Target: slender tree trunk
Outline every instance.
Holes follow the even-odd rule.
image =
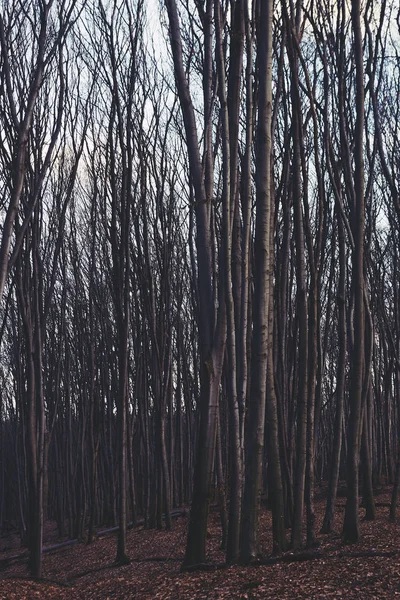
[[[318,356],[317,339],[317,329],[321,326],[318,322],[318,278],[314,269],[314,273],[311,279],[309,299],[309,312],[308,363],[309,368],[308,377],[307,419],[307,443],[306,466],[306,479],[305,483],[306,501],[307,527],[307,546],[313,546],[317,543],[315,529],[315,514],[314,499],[315,477],[315,445],[314,441],[315,425],[315,398]]]
[[[166,421],[165,414],[165,409],[162,415],[159,416],[160,422],[160,446],[162,475],[163,479],[164,495],[164,510],[167,530],[171,530],[172,526],[171,514],[170,491],[171,484],[170,483],[170,475],[168,465],[167,452],[165,434]]]
[[[196,219],[196,236],[199,315],[198,321],[200,344],[200,423],[189,528],[183,568],[204,562],[205,558],[207,525],[210,490],[214,465],[218,398],[226,336],[225,298],[220,298],[217,320],[215,317],[215,289],[213,285],[211,220],[212,214],[211,200],[213,196],[211,130],[211,98],[210,93],[212,82],[210,66],[206,67],[203,80],[206,120],[205,143],[207,152],[204,171],[200,157],[195,115],[183,61],[182,43],[176,0],[165,0],[167,8],[171,35],[170,36],[177,90],[183,115],[188,153],[190,175],[194,190]],[[205,60],[209,61],[212,46],[210,28],[211,24],[212,2],[208,0],[206,4],[205,21]]]
[[[259,72],[259,98],[256,149],[256,212],[255,251],[255,278],[253,320],[252,369],[250,393],[247,418],[245,472],[241,543],[241,559],[244,563],[253,561],[259,553],[258,535],[258,527],[260,496],[262,484],[262,463],[264,443],[265,411],[268,350],[268,326],[270,291],[271,211],[271,157],[272,143],[271,130],[272,108],[272,28],[273,0],[267,0],[261,4],[260,20],[258,24],[258,44],[257,53]]]
[[[372,474],[372,468],[370,446],[369,431],[368,408],[369,395],[372,394],[372,389],[370,384],[363,410],[363,418],[361,442],[361,456],[363,485],[363,501],[366,510],[365,519],[368,520],[375,520],[376,512],[373,493]]]
[[[120,324],[119,355],[119,375],[118,394],[117,411],[119,443],[119,526],[117,548],[116,562],[122,565],[130,562],[126,552],[127,514],[127,417],[126,413],[128,378],[128,351],[127,347],[128,325],[127,315],[125,315],[125,322]]]
[[[298,319],[298,374],[297,397],[297,422],[296,455],[294,494],[294,508],[292,538],[293,547],[297,549],[303,544],[303,521],[307,451],[308,372],[308,326],[305,257],[305,246],[301,197],[302,182],[301,175],[301,155],[302,125],[299,86],[299,58],[293,47],[294,43],[292,36],[296,34],[292,32],[288,43],[289,55],[291,59],[291,94],[293,110],[292,115],[293,159],[293,181],[292,185],[296,258],[297,311]]]
[[[346,262],[345,239],[344,228],[341,217],[337,208],[336,213],[337,214],[339,249],[339,280],[337,297],[338,311],[338,328],[339,350],[337,372],[336,399],[336,409],[331,467],[329,477],[327,502],[323,524],[321,529],[322,533],[329,533],[333,531],[336,497],[340,466],[340,460],[342,441],[345,383],[347,335],[345,293],[346,295]],[[340,191],[340,185],[336,188]]]
[[[397,457],[395,475],[394,485],[393,486],[391,500],[389,517],[390,521],[395,522],[396,520],[396,511],[399,494],[400,486],[400,441],[398,442]]]
[[[221,526],[222,533],[221,540],[221,549],[226,551],[228,532],[228,523],[226,501],[226,492],[225,479],[223,471],[222,450],[221,432],[220,411],[218,411],[217,439],[216,444],[216,463],[217,485],[217,500],[219,507]]]
[[[236,337],[235,316],[232,286],[232,211],[231,203],[235,201],[231,194],[232,177],[231,166],[230,131],[229,125],[228,102],[226,92],[226,78],[223,48],[220,0],[215,0],[214,7],[216,38],[216,60],[219,77],[219,91],[223,137],[223,237],[223,265],[221,281],[225,288],[225,296],[227,319],[227,384],[228,398],[230,454],[231,469],[229,501],[229,521],[226,558],[228,562],[236,561],[239,555],[242,490],[242,463],[240,435],[239,408],[237,394],[236,345]]]
[[[397,456],[394,483],[392,492],[390,510],[389,517],[390,521],[396,521],[396,510],[400,487],[400,424],[398,421],[397,426]],[[400,412],[400,375],[399,371],[397,371],[395,383],[395,388],[394,392],[396,401],[398,416]]]
[[[213,372],[207,370],[211,367],[204,365],[202,369],[202,384],[203,393],[210,392],[200,401],[207,410],[206,414],[201,413],[198,439],[197,454],[193,487],[189,527],[185,557],[183,568],[200,564],[205,561],[206,553],[206,538],[210,493],[213,472],[216,438],[217,413],[219,398],[219,389],[222,372],[223,357],[225,344],[225,335],[221,332],[216,334],[219,339],[219,352],[212,362]],[[226,325],[220,323],[219,328],[225,329]]]
[[[279,424],[277,399],[274,380],[275,376],[273,347],[274,335],[273,327],[274,323],[274,296],[270,290],[269,303],[268,347],[266,413],[267,427],[266,431],[267,439],[269,474],[269,496],[272,506],[273,532],[273,553],[278,554],[286,549],[285,520],[285,508],[282,477],[281,458],[282,454],[280,450],[279,435]],[[270,289],[272,291],[273,283],[274,241],[272,234],[270,240]],[[271,209],[271,232],[273,231],[274,215],[274,211]],[[273,186],[270,187],[272,192]]]
[[[243,225],[242,230],[242,262],[240,311],[240,321],[238,341],[238,395],[240,430],[241,456],[243,468],[244,448],[244,431],[247,390],[249,381],[248,372],[249,368],[248,364],[249,322],[249,314],[250,310],[249,303],[250,255],[250,240],[252,207],[251,192],[251,174],[253,139],[253,48],[254,43],[251,20],[248,11],[249,6],[245,2],[246,40],[246,56],[247,60],[246,69],[246,142],[244,162],[242,176],[242,188],[241,192]]]
[[[176,448],[175,455],[177,459],[177,506],[181,507],[183,503],[184,493],[183,445],[183,428],[182,403],[181,390],[182,392],[181,371],[181,361],[180,354],[178,354],[177,363],[177,373],[176,396],[176,434],[175,438],[176,442]],[[178,341],[178,353],[180,353],[180,321],[178,321],[178,329],[177,333]]]
[[[363,146],[364,108],[364,86],[363,55],[361,21],[361,0],[352,0],[352,22],[354,34],[354,46],[356,70],[356,122],[354,156],[355,171],[354,175],[355,191],[355,204],[353,212],[353,226],[355,247],[353,254],[353,273],[352,277],[354,294],[354,335],[353,354],[351,362],[351,371],[349,433],[349,441],[347,467],[347,500],[343,528],[343,538],[346,543],[353,543],[359,540],[359,472],[360,442],[360,430],[362,411],[362,404],[364,352],[364,242],[364,169]]]

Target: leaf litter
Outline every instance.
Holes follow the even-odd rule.
[[[313,600],[334,599],[400,599],[400,524],[389,522],[390,489],[386,488],[380,492],[375,521],[362,521],[363,509],[361,509],[361,541],[351,546],[342,544],[340,534],[343,517],[344,499],[338,498],[335,532],[327,535],[318,534],[319,547],[311,550],[305,549],[295,553],[290,551],[279,557],[271,557],[271,513],[264,507],[261,512],[260,525],[260,544],[262,558],[252,566],[224,565],[224,553],[220,548],[220,525],[217,511],[211,511],[207,539],[207,564],[205,569],[193,572],[179,572],[184,553],[188,522],[188,517],[179,518],[174,524],[172,531],[145,530],[141,528],[127,532],[127,550],[132,562],[128,565],[115,567],[116,535],[105,536],[88,545],[83,543],[65,547],[43,556],[43,581],[29,580],[26,560],[14,560],[0,570],[0,600],[46,600],[50,599],[71,600],[122,600],[144,599],[173,600],[194,599],[198,600],[307,599]],[[0,540],[0,561],[22,552],[15,537]],[[323,520],[325,503],[319,499],[316,503],[316,531],[320,529]],[[46,524],[45,544],[57,542],[54,524]]]

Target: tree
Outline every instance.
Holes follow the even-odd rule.
[[[359,0],[352,0],[352,22],[354,37],[354,46],[356,70],[356,119],[354,149],[354,185],[355,193],[353,213],[354,249],[352,263],[352,285],[354,296],[354,338],[351,371],[349,435],[349,445],[347,471],[347,500],[343,528],[343,537],[345,541],[351,543],[359,540],[359,518],[358,505],[359,483],[359,462],[362,420],[362,413],[364,362],[364,338],[365,332],[364,309],[364,224],[365,220],[364,181],[363,135],[364,125],[364,84],[363,51],[361,24],[361,5]]]
[[[42,254],[43,210],[45,191],[49,184],[48,175],[60,155],[59,138],[64,125],[63,116],[68,94],[66,67],[69,58],[65,58],[68,35],[75,19],[75,2],[66,3],[56,12],[53,1],[40,4],[39,12],[30,7],[20,11],[19,2],[12,3],[0,19],[0,34],[3,84],[6,91],[3,108],[3,117],[9,116],[9,123],[4,122],[5,137],[2,152],[9,175],[6,184],[9,202],[4,222],[0,252],[0,296],[4,293],[7,273],[18,260],[17,277],[18,301],[24,325],[27,389],[26,405],[27,423],[29,490],[29,532],[30,566],[33,577],[41,578],[41,558],[44,516],[47,498],[47,456],[55,414],[47,430],[45,411],[43,369],[44,327],[55,285],[56,272],[62,241],[66,209],[74,184],[79,156],[72,170],[70,186],[64,198],[57,196],[54,205],[60,221],[55,237],[47,288],[42,280]],[[12,29],[17,26],[21,29],[21,44],[14,53]],[[34,68],[26,55],[26,44],[32,44]],[[51,33],[56,20],[58,24],[57,35]],[[10,256],[14,225],[16,235]],[[43,142],[47,135],[48,141],[46,147]],[[21,252],[25,256],[19,260]]]
[[[259,71],[259,92],[256,146],[256,215],[255,254],[255,281],[253,319],[252,362],[251,384],[247,418],[245,480],[243,506],[241,559],[246,562],[254,560],[258,554],[258,521],[261,485],[264,436],[265,409],[268,351],[268,328],[270,285],[271,219],[271,151],[272,147],[271,130],[272,102],[272,25],[273,3],[269,1],[262,4],[257,31],[257,52]]]
[[[211,175],[212,167],[211,143],[206,139],[205,170],[200,159],[197,129],[193,105],[183,63],[182,42],[179,25],[178,13],[175,0],[166,0],[171,36],[171,44],[176,84],[184,122],[189,162],[190,179],[193,186],[195,200],[197,267],[199,302],[198,327],[200,342],[200,412],[199,441],[195,469],[190,520],[184,566],[198,564],[205,561],[205,547],[210,488],[214,462],[216,436],[218,396],[225,345],[225,332],[226,328],[225,303],[220,299],[217,320],[215,316],[213,296],[211,218],[212,180]],[[208,0],[204,16],[205,42],[206,54],[211,48],[211,17],[212,3]],[[206,71],[204,75],[204,91],[206,99],[205,118],[209,120],[209,88],[211,84],[210,73]]]
[[[20,0],[14,0],[0,16],[1,78],[1,85],[4,91],[3,100],[2,119],[5,135],[2,147],[6,163],[6,169],[10,174],[8,185],[8,203],[4,222],[0,248],[0,297],[3,296],[9,265],[9,256],[14,230],[14,225],[17,217],[24,185],[28,159],[27,150],[37,100],[45,78],[52,71],[55,63],[57,75],[60,79],[60,99],[59,110],[62,111],[64,85],[63,60],[63,51],[67,35],[73,25],[76,0],[72,0],[63,5],[57,16],[58,20],[57,35],[53,36],[52,31],[56,18],[56,9],[54,0],[40,3],[38,11],[32,5],[25,11]],[[40,194],[35,194],[32,199],[14,248],[14,261],[27,226]],[[49,166],[60,126],[55,129],[44,163],[41,175],[43,179]],[[13,33],[17,28],[20,32],[21,45],[14,49]],[[33,53],[33,61],[29,59],[27,53],[28,45]],[[18,67],[19,60],[23,68],[21,72]]]

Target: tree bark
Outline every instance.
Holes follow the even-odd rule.
[[[327,503],[321,533],[329,533],[333,531],[336,498],[339,475],[342,440],[342,434],[345,390],[346,355],[347,339],[346,316],[346,306],[345,302],[346,294],[346,262],[345,239],[344,228],[341,217],[338,207],[336,210],[338,228],[339,252],[339,279],[337,296],[338,314],[338,328],[339,350],[337,370],[336,399],[336,408],[331,466],[329,477]],[[336,188],[340,194],[340,182],[338,177]]]
[[[248,563],[256,559],[259,552],[258,537],[258,526],[260,497],[262,482],[262,463],[264,443],[265,410],[268,352],[268,324],[270,295],[271,209],[271,170],[272,138],[271,134],[272,110],[272,30],[273,4],[272,0],[267,0],[261,4],[261,11],[257,31],[257,56],[259,72],[259,93],[256,147],[256,205],[255,256],[255,271],[253,317],[253,335],[251,355],[252,367],[250,394],[248,405],[245,458],[245,474],[241,542],[241,560]]]
[[[354,35],[354,46],[356,70],[356,121],[354,155],[354,174],[355,204],[353,214],[354,247],[352,262],[352,285],[354,292],[354,334],[353,355],[351,359],[351,371],[349,433],[349,441],[347,467],[347,498],[343,528],[343,538],[346,543],[353,543],[359,540],[359,468],[363,381],[364,365],[364,254],[364,169],[363,146],[364,111],[364,80],[361,20],[361,0],[352,0],[352,23]]]

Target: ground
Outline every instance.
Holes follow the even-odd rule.
[[[340,540],[340,530],[344,513],[344,498],[338,498],[335,533],[328,535],[317,535],[321,545],[313,551],[313,559],[305,551],[295,554],[287,553],[271,564],[259,564],[249,567],[235,566],[223,567],[224,555],[219,548],[220,532],[217,512],[211,511],[208,535],[209,570],[190,573],[180,573],[180,565],[183,557],[188,521],[187,517],[178,518],[172,531],[145,531],[141,528],[129,531],[127,547],[131,562],[128,566],[118,567],[113,565],[116,552],[116,536],[111,534],[99,538],[92,545],[78,544],[44,554],[43,560],[43,582],[29,581],[25,559],[8,562],[3,560],[23,552],[18,546],[15,536],[0,539],[0,599],[14,600],[35,599],[89,600],[158,599],[169,600],[192,599],[313,599],[400,599],[400,525],[388,521],[390,490],[386,487],[377,496],[377,517],[375,522],[361,521],[361,540],[357,545],[345,546]],[[271,556],[271,513],[264,508],[261,519],[261,550],[266,559]],[[317,529],[321,526],[325,502],[321,499],[316,503]],[[49,524],[46,528],[45,544],[55,543],[55,529]]]

